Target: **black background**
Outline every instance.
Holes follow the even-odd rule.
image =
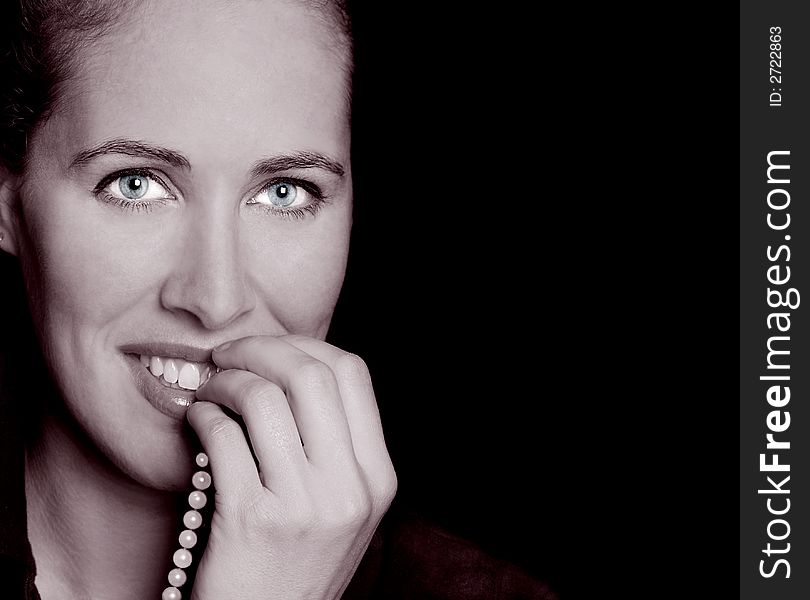
[[[577,469],[577,452],[581,442],[562,413],[579,401],[569,377],[562,378],[559,365],[579,358],[569,353],[564,324],[582,317],[559,274],[561,261],[571,268],[572,260],[554,233],[561,223],[540,217],[564,199],[548,194],[548,170],[541,159],[542,133],[534,121],[540,99],[533,85],[543,76],[528,51],[531,41],[514,34],[520,13],[496,15],[449,3],[441,14],[418,3],[367,3],[354,9],[356,54],[352,158],[355,195],[355,224],[347,278],[330,333],[331,341],[366,358],[372,373],[389,446],[400,481],[398,498],[454,532],[481,544],[489,553],[516,563],[563,594],[569,589],[577,525],[566,509],[572,501],[567,483]]]

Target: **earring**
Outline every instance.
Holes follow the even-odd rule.
[[[5,236],[4,232],[0,231],[0,242],[1,244],[4,239],[4,235]]]

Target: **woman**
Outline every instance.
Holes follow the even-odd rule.
[[[46,393],[4,374],[11,402],[27,400],[37,418],[25,454],[25,502],[31,553],[36,566],[20,573],[29,597],[56,598],[337,598],[392,593],[375,554],[366,551],[397,490],[396,476],[387,451],[368,371],[360,358],[324,342],[344,276],[352,217],[352,181],[350,159],[351,38],[345,9],[336,2],[124,2],[120,0],[70,1],[22,2],[22,13],[8,15],[3,85],[3,167],[0,185],[0,247],[19,261],[33,323],[52,386]],[[514,596],[543,597],[544,588],[512,574]],[[419,588],[399,578],[401,597],[420,597]],[[204,475],[194,475],[210,461],[215,497]],[[180,531],[198,531],[201,519],[211,523],[200,538]],[[496,597],[479,585],[481,597]]]

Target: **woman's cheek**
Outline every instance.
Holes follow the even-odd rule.
[[[120,227],[111,227],[96,206],[91,205],[89,210],[62,210],[53,202],[50,211],[39,210],[34,212],[30,237],[32,248],[25,260],[36,275],[37,297],[62,313],[67,312],[76,317],[86,315],[96,319],[123,310],[143,295],[159,264],[153,252],[150,260],[149,241],[122,232]]]
[[[288,235],[277,234],[274,238],[267,236],[254,246],[258,255],[268,257],[264,260],[256,261],[251,277],[257,288],[257,293],[274,315],[290,333],[297,333],[323,338],[326,334],[344,279],[349,245],[350,221],[344,211],[329,212],[324,212],[299,230]]]

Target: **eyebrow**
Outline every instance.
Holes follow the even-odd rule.
[[[251,170],[251,176],[257,178],[264,176],[271,175],[280,171],[295,169],[320,168],[333,173],[339,177],[343,177],[345,173],[344,167],[338,162],[322,154],[308,151],[304,151],[276,156],[258,161]]]
[[[123,139],[113,139],[89,149],[83,150],[77,153],[70,163],[69,170],[83,166],[99,156],[107,154],[118,154],[155,159],[180,168],[190,168],[190,162],[183,155],[168,149],[138,141]]]
[[[69,171],[83,166],[100,156],[108,154],[118,154],[155,159],[180,168],[191,169],[190,161],[181,154],[169,149],[139,141],[124,139],[113,139],[79,152],[74,156],[69,165]],[[251,174],[254,178],[270,175],[284,170],[295,169],[320,168],[331,172],[340,177],[344,177],[345,169],[340,163],[320,153],[308,151],[303,151],[275,156],[257,161],[251,169]]]

